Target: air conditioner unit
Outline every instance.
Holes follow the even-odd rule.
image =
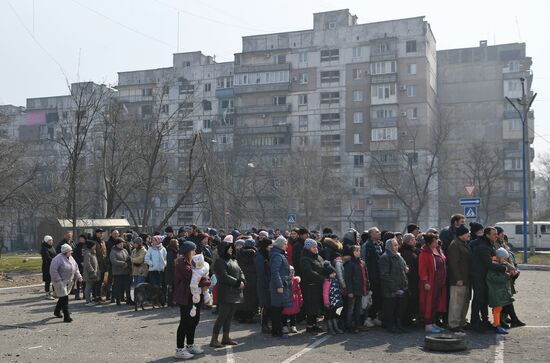
[[[402,91],[406,91],[407,90],[407,86],[406,85],[402,85],[401,87],[400,85],[400,90]]]
[[[266,59],[271,58],[271,52],[270,54],[269,52],[265,54],[265,57]]]
[[[296,82],[300,79],[298,77],[294,77],[291,79],[295,82]]]
[[[407,117],[407,112],[406,111],[402,111],[401,114],[402,117]]]
[[[261,118],[265,118],[264,119],[268,116],[266,114],[262,114],[261,117]]]

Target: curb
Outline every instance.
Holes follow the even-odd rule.
[[[37,285],[32,285],[22,286],[12,287],[0,288],[0,294],[18,293],[33,292],[42,292],[45,285],[41,284],[35,284]]]
[[[523,264],[518,264],[518,268],[519,266],[520,270],[524,270],[543,271],[550,271],[550,265],[543,265]]]

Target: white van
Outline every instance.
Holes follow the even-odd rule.
[[[515,221],[513,222],[499,222],[494,225],[503,228],[504,232],[508,237],[509,242],[515,250],[523,250],[523,221]],[[550,249],[550,221],[534,221],[535,247],[537,249]]]

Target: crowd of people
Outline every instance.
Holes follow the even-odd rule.
[[[167,305],[180,307],[180,321],[176,336],[176,358],[187,359],[205,352],[194,343],[195,333],[203,309],[211,309],[217,315],[209,346],[216,348],[238,344],[230,335],[232,320],[248,325],[259,321],[261,332],[283,339],[299,332],[298,325],[304,321],[306,333],[354,334],[380,326],[393,334],[406,333],[419,325],[429,334],[447,331],[462,335],[467,330],[507,334],[509,328],[523,326],[514,309],[515,282],[521,273],[502,229],[473,222],[466,228],[464,215],[452,215],[450,225],[440,231],[431,228],[422,233],[416,224],[407,225],[405,233],[380,230],[373,227],[361,233],[351,228],[341,238],[328,227],[319,232],[297,227],[288,231],[255,229],[242,233],[236,229],[229,232],[208,228],[202,231],[195,225],[175,231],[172,227],[149,235],[113,230],[105,242],[103,229],[96,229],[94,236],[80,235],[76,244],[72,242],[72,231],[67,231],[61,241],[54,245],[52,237],[46,235],[42,244],[43,272],[47,299],[58,299],[53,315],[70,323],[69,298],[72,290],[76,300],[84,298],[87,306],[112,303],[134,305],[131,289],[146,283],[157,287]],[[471,315],[468,323],[467,316],[471,301]],[[492,307],[492,323],[489,318],[489,307]]]

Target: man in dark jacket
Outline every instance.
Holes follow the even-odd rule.
[[[407,311],[404,318],[404,325],[412,325],[416,323],[419,309],[419,294],[418,285],[419,281],[418,270],[418,259],[420,251],[417,247],[416,236],[412,233],[406,233],[403,237],[403,244],[400,253],[410,269],[407,274],[408,282],[408,294]]]
[[[111,234],[109,238],[106,242],[107,256],[108,256],[107,261],[108,262],[107,266],[107,270],[108,276],[106,290],[106,299],[111,301],[111,303],[115,302],[115,299],[112,293],[113,287],[113,277],[112,268],[110,260],[110,254],[113,247],[117,241],[119,239],[120,235],[119,231],[115,229],[111,231]]]
[[[464,215],[460,214],[455,214],[451,216],[450,225],[442,229],[440,233],[439,238],[441,242],[443,251],[446,256],[447,252],[450,243],[456,238],[456,232],[457,228],[465,223],[465,219]]]
[[[472,253],[468,243],[470,237],[468,228],[462,224],[456,230],[456,237],[449,246],[447,253],[447,263],[448,279],[450,287],[450,295],[448,313],[448,324],[450,329],[455,332],[462,332],[462,328],[466,325],[466,317],[470,300],[470,287],[469,270],[471,262]]]
[[[49,271],[52,259],[57,255],[53,246],[53,239],[50,235],[46,235],[43,242],[41,246],[42,268],[42,272],[43,280],[45,284],[45,288],[46,298],[52,300],[54,299],[50,292],[51,276]]]
[[[298,237],[293,245],[292,252],[292,264],[295,269],[295,275],[302,277],[301,268],[301,257],[304,247],[305,242],[309,237],[309,231],[305,228],[300,228],[298,231]]]
[[[73,240],[72,242],[73,232],[70,230],[66,230],[68,231],[65,231],[63,239],[59,242],[57,244],[55,250],[57,254],[61,253],[61,247],[63,244],[67,244],[73,248],[74,250]]]
[[[169,226],[168,225],[165,229],[166,236],[165,237],[162,242],[163,246],[167,249],[170,244],[171,239],[175,238],[174,231],[173,227]]]
[[[368,317],[365,323],[366,327],[381,326],[382,324],[377,315],[381,310],[382,302],[381,285],[378,261],[382,254],[382,250],[380,246],[381,231],[376,227],[372,227],[367,231],[362,233],[361,238],[363,243],[361,249],[361,257],[365,262],[367,267],[369,279],[369,285],[373,294],[372,296],[373,302],[368,312]]]
[[[308,238],[305,242],[301,256],[300,263],[302,274],[302,287],[307,325],[305,331],[314,334],[323,332],[323,329],[317,325],[317,316],[323,312],[323,284],[324,280],[323,273],[323,259],[318,253],[317,241]]]
[[[479,332],[483,332],[486,330],[494,330],[488,319],[488,288],[486,282],[487,272],[490,270],[505,273],[506,267],[492,261],[492,257],[495,256],[495,250],[493,246],[497,239],[497,230],[493,227],[489,226],[484,229],[483,236],[477,239],[473,252],[470,273],[474,296],[473,295],[471,314],[471,322],[473,329]]]

